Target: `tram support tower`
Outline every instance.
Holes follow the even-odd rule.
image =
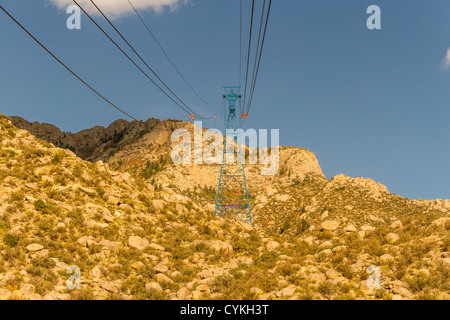
[[[228,109],[226,131],[224,142],[223,154],[216,201],[215,216],[223,216],[231,214],[236,215],[238,220],[253,226],[246,180],[244,165],[245,160],[243,155],[239,137],[240,128],[238,126],[237,105],[241,98],[240,87],[224,87],[225,91],[223,97],[228,103]],[[237,155],[235,160],[235,154]]]

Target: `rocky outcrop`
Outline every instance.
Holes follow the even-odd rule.
[[[88,161],[108,160],[110,156],[122,148],[134,142],[145,134],[151,132],[160,122],[160,120],[154,119],[150,119],[144,122],[138,121],[129,122],[125,120],[118,120],[112,123],[106,128],[99,126],[89,129],[83,130],[77,133],[65,132],[53,125],[45,123],[34,122],[32,123],[20,117],[11,117],[12,123],[17,127],[28,131],[36,137],[53,144],[57,147],[68,149],[72,151],[81,158]]]

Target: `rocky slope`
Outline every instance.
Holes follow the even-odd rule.
[[[106,160],[116,152],[140,138],[146,133],[150,132],[157,127],[160,121],[155,119],[150,119],[145,122],[132,121],[131,123],[125,120],[118,120],[114,122],[106,128],[99,126],[81,131],[77,133],[64,132],[55,126],[50,124],[35,122],[32,123],[20,117],[11,117],[12,123],[18,128],[26,130],[38,138],[42,139],[59,147],[68,149],[74,152],[81,158],[88,161]]]
[[[340,175],[328,181],[323,175],[315,156],[308,150],[286,147],[280,149],[280,172],[275,176],[260,176],[259,166],[248,166],[248,174],[255,228],[213,216],[218,166],[198,165],[173,166],[167,159],[172,144],[167,133],[178,127],[193,129],[183,122],[150,120],[146,123],[118,121],[106,129],[99,127],[76,134],[61,133],[52,126],[22,123],[15,117],[14,123],[35,132],[39,136],[62,146],[64,141],[84,159],[103,160],[95,163],[83,160],[67,149],[60,149],[12,125],[11,119],[0,115],[0,299],[362,299],[450,299],[450,200],[411,201],[389,193],[385,187],[371,180]],[[70,290],[66,284],[69,265],[79,266],[81,271],[81,290]],[[369,289],[367,267],[377,265],[381,273],[380,289]],[[122,132],[122,138],[114,138],[115,132]]]

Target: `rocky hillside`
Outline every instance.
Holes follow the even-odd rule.
[[[314,154],[304,149],[285,147],[280,149],[280,170],[277,176],[260,176],[259,166],[248,166],[248,172],[254,228],[227,219],[215,218],[213,212],[219,166],[197,165],[174,166],[167,157],[172,144],[168,137],[173,128],[190,127],[184,122],[150,120],[145,123],[117,121],[106,129],[99,127],[75,134],[63,133],[50,125],[32,124],[0,115],[0,299],[450,299],[450,200],[411,201],[389,193],[385,187],[371,180],[340,175],[329,180],[324,177]],[[67,288],[67,267],[77,265],[81,271],[81,290]],[[379,266],[381,285],[379,289],[369,289],[367,268],[372,265]],[[32,132],[46,141],[38,139],[27,131],[16,127],[13,123]],[[55,145],[72,149],[59,149]]]
[[[106,128],[99,126],[81,131],[77,133],[64,132],[55,126],[50,124],[35,122],[32,123],[20,117],[11,117],[12,124],[18,128],[26,130],[38,138],[42,139],[59,147],[68,149],[74,152],[81,158],[85,160],[94,162],[100,160],[104,161],[108,159],[118,151],[140,138],[145,134],[159,128],[160,121],[155,119],[150,119],[145,122],[132,121],[131,123],[125,120],[118,120],[114,122]]]

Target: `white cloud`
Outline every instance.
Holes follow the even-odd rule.
[[[157,12],[162,12],[166,8],[173,10],[177,9],[181,5],[189,3],[189,0],[130,0],[134,7],[139,11],[148,9]],[[116,18],[134,11],[127,0],[94,0],[95,4],[106,14],[110,17]],[[88,13],[99,14],[96,9],[89,0],[76,0],[78,4],[84,8]],[[71,0],[49,0],[52,4],[56,5],[59,9],[66,10],[68,6],[76,4]]]
[[[445,70],[449,69],[450,67],[450,48],[448,48],[446,55],[446,56],[443,61],[441,65],[441,68]]]

